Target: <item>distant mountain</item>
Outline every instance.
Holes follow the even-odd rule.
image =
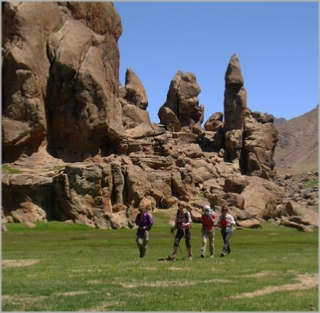
[[[282,118],[274,120],[274,125],[279,132],[279,141],[275,150],[275,155],[276,169],[278,174],[291,173],[301,173],[311,171],[318,171],[318,105],[316,108],[298,117],[288,120]]]
[[[274,122],[274,126],[277,127],[281,125],[286,122],[288,121],[284,118],[277,118],[279,119],[275,118]]]

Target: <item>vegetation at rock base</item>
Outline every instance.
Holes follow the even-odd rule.
[[[6,164],[3,164],[2,167],[2,173],[13,174],[17,174],[22,173],[22,171],[18,169],[15,169]]]
[[[194,257],[193,261],[186,260],[186,248],[182,240],[177,262],[161,261],[157,259],[166,258],[172,251],[173,239],[167,217],[159,211],[153,214],[155,223],[152,229],[147,257],[140,260],[135,242],[136,229],[101,230],[78,224],[68,225],[60,222],[38,223],[36,228],[30,229],[21,224],[7,224],[8,231],[2,233],[2,311],[318,311],[318,229],[311,233],[304,233],[292,228],[278,226],[270,222],[264,223],[261,229],[249,229],[235,230],[231,242],[232,254],[223,258],[219,257],[222,246],[221,233],[216,229],[215,250],[216,258],[200,258],[201,235],[200,224],[194,224],[192,231],[192,240]]]
[[[318,185],[318,179],[317,179],[307,182],[306,186],[308,187],[306,188],[311,188],[317,185]]]

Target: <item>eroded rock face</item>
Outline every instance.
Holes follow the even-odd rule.
[[[117,100],[119,87],[119,51],[117,42],[122,32],[121,20],[111,3],[9,3],[4,4],[3,17],[3,74],[5,81],[3,99],[3,154],[6,161],[12,162],[19,158],[23,152],[29,155],[37,151],[38,147],[46,140],[50,154],[66,161],[81,161],[102,151],[113,150],[118,152],[127,150],[123,140],[125,136],[123,125],[121,103]]]
[[[46,52],[46,42],[48,34],[54,30],[60,23],[60,11],[58,6],[53,3],[36,3],[18,2],[14,3],[8,2],[3,6],[2,17],[2,44],[3,64],[2,73],[3,77],[2,100],[2,109],[3,159],[9,161],[14,161],[23,153],[30,155],[35,152],[46,136],[47,128],[46,112],[47,83],[50,64]]]
[[[204,111],[204,107],[199,104],[198,96],[201,90],[193,73],[183,73],[182,71],[178,71],[171,82],[169,88],[166,101],[159,110],[158,114],[161,124],[165,125],[167,130],[172,131],[192,131],[201,125],[203,121]]]
[[[266,179],[270,179],[274,177],[276,173],[275,170],[274,154],[276,145],[279,139],[279,134],[273,124],[273,117],[268,116],[266,117],[262,114],[253,113],[246,117],[242,153],[242,167],[244,175],[258,176]]]
[[[225,135],[224,152],[224,159],[228,162],[239,162],[239,167],[243,174],[261,177],[267,179],[272,179],[275,175],[274,151],[279,138],[278,132],[273,125],[274,117],[269,114],[263,114],[259,112],[253,112],[247,107],[246,92],[244,88],[244,81],[241,70],[239,60],[237,55],[233,55],[230,60],[225,76],[225,85],[224,112],[225,119],[224,128]]]
[[[230,60],[227,69],[225,76],[224,108],[225,126],[226,133],[232,130],[239,130],[243,131],[244,128],[245,116],[247,105],[247,96],[246,91],[244,88],[244,81],[243,79],[239,60],[237,55],[233,55]]]
[[[186,201],[194,207],[194,216],[200,216],[203,205],[208,203],[218,210],[223,205],[228,204],[232,213],[238,220],[254,220],[254,223],[241,223],[255,227],[260,219],[278,218],[291,214],[296,222],[296,212],[300,212],[289,199],[283,200],[283,188],[272,181],[275,174],[273,157],[278,135],[273,125],[273,115],[251,112],[246,105],[246,93],[238,57],[232,56],[227,68],[224,111],[213,114],[201,129],[205,106],[199,105],[198,96],[201,90],[193,73],[177,72],[170,84],[166,101],[158,111],[161,124],[153,124],[147,111],[148,103],[147,94],[140,79],[131,69],[127,69],[125,86],[119,86],[119,50],[117,42],[122,32],[121,21],[111,2],[8,3],[3,4],[3,112],[2,116],[3,142],[3,162],[22,172],[14,174],[5,171],[2,176],[3,221],[29,223],[54,220],[81,223],[104,229],[134,226],[134,219],[140,202],[144,200],[150,210],[173,208],[180,199]]]
[[[144,110],[146,110],[146,109],[148,105],[148,100],[146,92],[139,78],[135,73],[135,72],[128,68],[127,67],[125,78],[125,85],[126,93],[125,98],[128,102],[133,104],[138,107]]]
[[[225,142],[224,153],[225,151],[225,161],[230,162],[235,162],[239,165],[243,143],[243,133],[245,121],[245,115],[247,107],[246,91],[244,88],[244,82],[238,57],[235,53],[231,58],[229,62],[225,76],[224,110],[225,122],[224,126]]]
[[[151,128],[154,133],[154,127],[150,119],[149,113],[147,112],[148,100],[146,92],[142,83],[139,78],[134,71],[127,67],[125,78],[125,86],[119,86],[119,100],[122,106],[122,118],[123,124],[126,130],[137,128],[144,124],[144,128]],[[127,134],[130,138],[130,136],[127,130]],[[130,152],[130,146],[128,150]]]

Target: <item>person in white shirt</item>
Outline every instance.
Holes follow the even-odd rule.
[[[221,214],[218,219],[218,226],[220,227],[222,236],[224,242],[223,249],[220,256],[223,257],[227,254],[231,254],[230,241],[233,230],[233,226],[236,224],[233,216],[227,212],[229,211],[228,210],[227,206],[223,206],[222,205]]]

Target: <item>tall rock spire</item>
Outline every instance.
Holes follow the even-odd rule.
[[[232,162],[237,159],[239,160],[242,146],[242,136],[244,128],[245,115],[247,106],[247,95],[244,86],[244,82],[238,57],[235,53],[231,58],[226,71],[225,78],[224,108],[225,124],[225,149],[226,153],[225,157],[226,161]]]

